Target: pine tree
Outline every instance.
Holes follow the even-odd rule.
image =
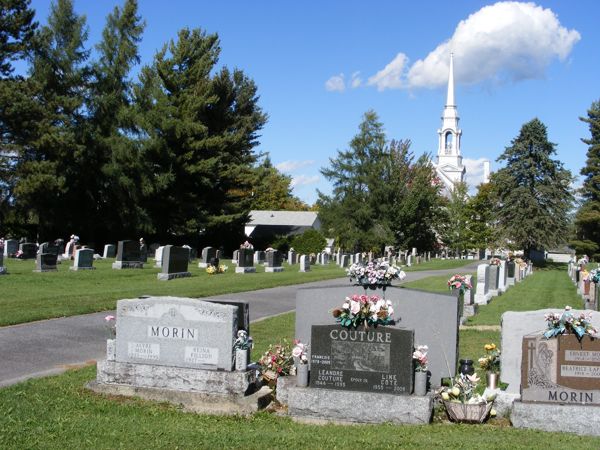
[[[490,183],[483,183],[478,186],[478,190],[476,194],[470,198],[467,204],[468,222],[469,235],[470,239],[470,247],[479,249],[496,248],[500,246],[495,231],[494,217],[494,212],[497,208],[497,203],[494,194],[494,186]]]
[[[292,194],[291,177],[280,172],[277,168],[272,165],[270,158],[267,155],[256,167],[254,171],[254,180],[252,190],[252,198],[251,209],[256,210],[280,210],[303,211],[308,210],[308,206],[298,198]]]
[[[443,215],[444,219],[440,224],[439,232],[444,243],[449,249],[454,250],[456,256],[460,256],[470,247],[471,241],[471,234],[469,228],[470,221],[468,205],[469,200],[467,183],[462,182],[457,182],[451,191],[443,209]]]
[[[575,223],[577,240],[572,243],[580,253],[594,254],[600,249],[600,100],[593,102],[587,113],[587,117],[581,117],[580,120],[588,124],[591,138],[582,140],[588,147],[586,163],[580,174],[585,178],[581,189],[582,203],[576,215]],[[599,260],[600,254],[595,254],[594,259]]]
[[[30,0],[2,0],[0,3],[0,78],[9,78],[14,71],[13,62],[26,56],[32,47],[34,34],[37,27],[37,23],[33,21],[35,13],[30,7]]]
[[[569,187],[572,180],[571,172],[563,168],[562,163],[551,158],[556,153],[555,144],[548,141],[546,126],[537,118],[523,125],[519,134],[504,151],[497,161],[506,161],[506,166],[493,174],[492,179],[497,191],[499,206],[497,213],[498,224],[505,237],[517,247],[522,249],[529,255],[532,250],[546,249],[564,243],[569,224],[569,212],[572,206],[573,198]]]
[[[197,30],[182,29],[176,41],[172,41],[156,55],[153,64],[142,69],[140,85],[136,89],[136,106],[140,114],[142,131],[147,136],[142,149],[144,160],[151,176],[142,187],[145,196],[144,207],[149,213],[156,235],[194,239],[202,234],[215,235],[215,242],[223,241],[232,233],[239,233],[248,216],[251,200],[253,173],[252,167],[257,158],[253,150],[257,143],[257,134],[266,121],[266,116],[259,108],[256,85],[241,70],[215,69],[220,52],[218,36]]]

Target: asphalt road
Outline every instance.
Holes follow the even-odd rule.
[[[27,379],[60,373],[71,367],[93,362],[105,358],[107,331],[104,317],[112,312],[97,313],[54,319],[0,328],[0,387],[17,383]],[[250,303],[250,319],[253,321],[295,310],[296,289],[311,287],[325,287],[331,285],[339,285],[344,278],[315,282],[212,297],[227,299],[244,300]],[[404,282],[412,281],[430,276],[456,273],[457,269],[447,270],[408,272]],[[479,262],[476,261],[460,269],[460,272],[473,271]]]

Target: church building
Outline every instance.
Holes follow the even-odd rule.
[[[442,125],[438,132],[438,143],[437,160],[435,164],[437,175],[443,183],[448,192],[453,191],[455,183],[466,181],[465,180],[466,169],[462,162],[461,143],[462,130],[458,128],[459,120],[454,94],[453,57],[451,53],[448,83],[447,98],[442,118]]]

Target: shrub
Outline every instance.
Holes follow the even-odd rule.
[[[298,254],[303,254],[308,255],[312,253],[319,253],[325,248],[326,244],[326,240],[324,236],[318,231],[313,229],[309,229],[303,233],[294,237],[292,241],[292,246]]]

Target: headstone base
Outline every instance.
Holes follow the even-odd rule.
[[[38,270],[34,270],[32,271],[38,273],[49,272],[55,272],[58,270],[56,266],[49,266],[47,267],[43,267],[42,269]]]
[[[562,405],[558,404],[530,403],[514,401],[511,416],[512,425],[516,428],[523,428],[540,430],[554,432],[566,432],[575,433],[579,435],[585,435],[600,436],[600,427],[591,425],[600,423],[600,406],[582,405]]]
[[[217,395],[235,395],[243,397],[245,393],[253,390],[256,384],[256,371],[250,370],[245,372],[229,371],[222,371],[143,364],[102,360],[97,362],[97,382],[101,385],[120,385],[132,388],[154,388],[179,391],[190,393],[199,393]]]
[[[158,273],[157,275],[157,279],[162,281],[166,281],[171,280],[177,278],[183,278],[190,277],[193,275],[189,272],[181,272],[177,273],[173,273],[169,274]]]
[[[88,270],[94,270],[97,268],[95,267],[74,267],[72,266],[68,268],[73,271]]]
[[[469,317],[473,316],[477,313],[478,307],[477,303],[472,305],[464,305],[463,308],[463,317]]]
[[[1,266],[3,267],[0,267],[0,275],[4,275],[9,273],[8,272],[6,268],[6,267]]]
[[[237,266],[235,270],[236,273],[254,273],[256,272],[256,268],[254,267],[241,267]]]
[[[204,269],[208,267],[209,264],[208,263],[200,262],[198,265],[199,268],[204,268]]]
[[[515,278],[507,278],[507,286],[514,286],[515,284]]]
[[[322,423],[383,423],[388,422],[398,424],[426,424],[431,422],[433,407],[433,396],[404,396],[367,392],[345,391],[341,394],[339,390],[304,388],[289,386],[287,395],[288,405],[288,413],[294,420]],[[368,405],[368,407],[357,407],[357,405]]]
[[[113,263],[112,264],[112,269],[118,269],[116,270],[125,269],[143,269],[143,262],[133,261],[117,261]]]
[[[284,268],[282,267],[265,267],[265,272],[269,273],[278,272],[283,272]]]
[[[95,392],[107,395],[115,395],[141,398],[147,400],[170,403],[180,407],[185,411],[197,413],[219,415],[249,415],[268,406],[272,399],[271,389],[266,386],[245,396],[225,395],[219,395],[172,390],[167,389],[129,386],[125,385],[103,384],[93,381],[88,383],[86,387]]]
[[[484,295],[475,294],[474,300],[475,304],[481,305],[481,304],[485,305],[488,304],[491,298],[491,295],[488,294]]]

